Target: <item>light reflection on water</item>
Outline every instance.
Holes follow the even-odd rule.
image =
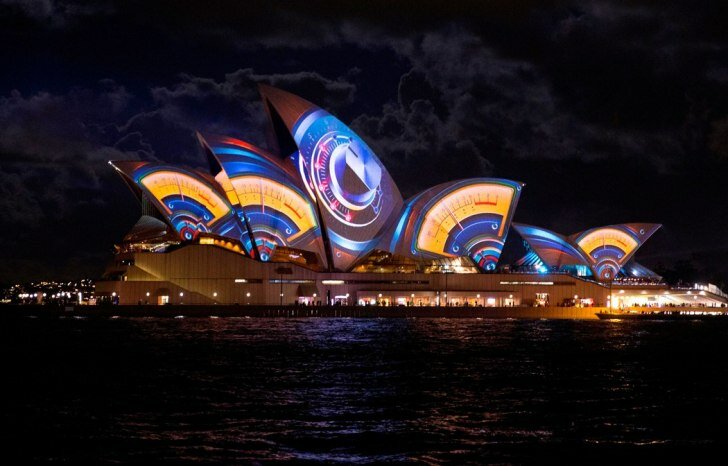
[[[728,328],[719,324],[514,320],[406,319],[257,319],[229,318],[52,320],[42,318],[3,321],[3,361],[11,394],[4,398],[3,420],[11,457],[27,460],[113,462],[236,463],[254,461],[371,462],[613,462],[623,458],[676,459],[682,455],[691,458],[723,443],[728,422],[726,340]]]

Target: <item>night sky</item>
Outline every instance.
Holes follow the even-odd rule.
[[[728,203],[728,2],[668,2],[426,1],[296,2],[261,1],[196,2],[0,0],[0,245],[0,283],[47,278],[98,277],[119,241],[140,216],[139,206],[107,160],[141,159],[204,167],[206,161],[194,137],[194,131],[228,134],[266,146],[265,115],[255,86],[260,81],[294,92],[332,112],[358,132],[380,156],[406,197],[439,182],[474,176],[506,177],[527,183],[514,219],[569,234],[594,226],[626,222],[656,222],[664,225],[637,254],[637,260],[658,270],[675,269],[713,283],[728,283]],[[517,234],[511,230],[508,247],[515,252],[519,246]]]

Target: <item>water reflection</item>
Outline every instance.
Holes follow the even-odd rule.
[[[3,424],[9,432],[10,455],[23,460],[94,461],[206,462],[235,464],[248,461],[379,462],[562,462],[566,458],[607,462],[626,455],[673,459],[682,452],[690,456],[722,443],[727,422],[725,341],[728,327],[701,324],[517,320],[399,319],[252,319],[236,318],[120,319],[20,319],[3,325],[3,355],[10,395],[4,398]],[[34,449],[19,447],[32,440]]]

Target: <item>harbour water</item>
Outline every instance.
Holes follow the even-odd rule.
[[[3,455],[14,464],[38,463],[237,464],[282,462],[439,463],[621,463],[671,461],[706,462],[712,453],[724,451],[728,424],[728,324],[701,322],[628,322],[557,320],[282,318],[13,318],[0,318],[4,394],[2,403]]]

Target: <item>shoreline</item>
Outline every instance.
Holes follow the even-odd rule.
[[[342,317],[361,318],[471,318],[498,319],[565,319],[598,320],[596,313],[605,311],[607,308],[595,307],[578,308],[574,307],[413,307],[341,306],[301,306],[217,305],[125,305],[103,306],[72,305],[66,306],[31,305],[0,305],[0,317],[61,317],[162,317],[173,318],[178,316],[191,317],[252,317],[275,318],[338,318]]]

